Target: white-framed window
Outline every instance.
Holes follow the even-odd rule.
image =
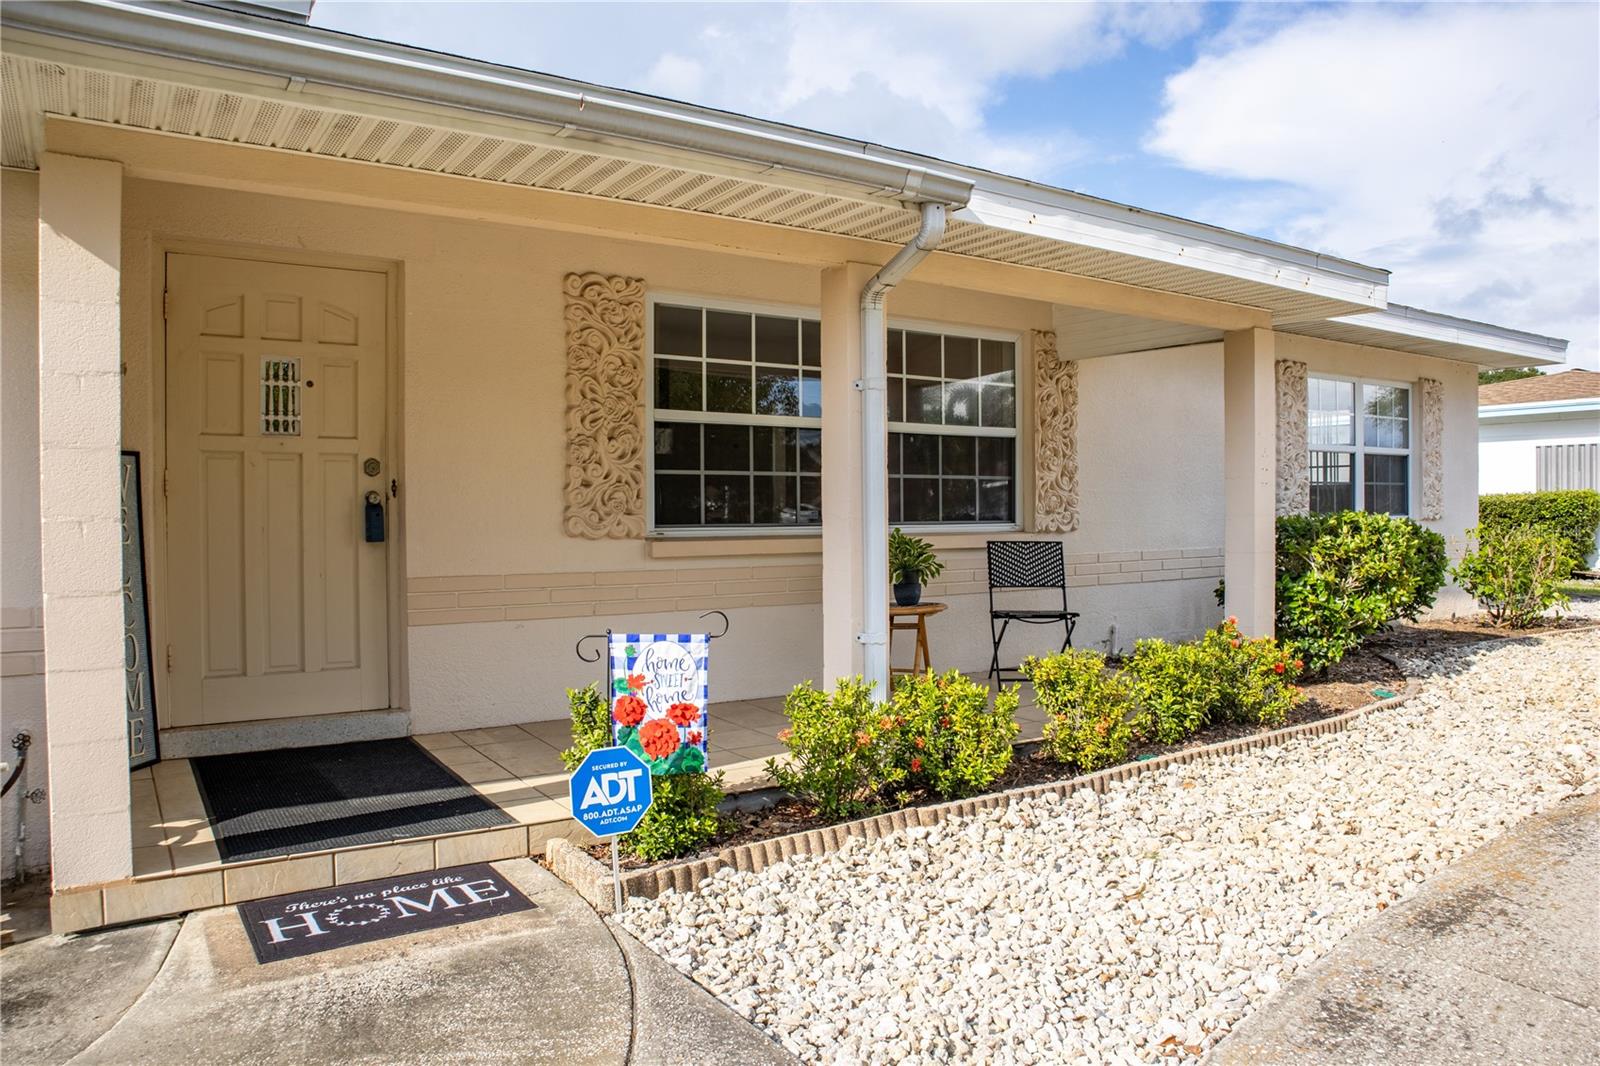
[[[662,296],[649,303],[649,424],[653,442],[650,484],[652,528],[660,530],[699,530],[722,527],[784,529],[819,525],[821,518],[821,391],[820,324],[815,314],[792,309],[716,303]]]
[[[889,438],[888,442],[889,520],[892,526],[1012,526],[1018,522],[1018,336],[896,322],[888,332],[887,355]]]
[[[661,533],[814,530],[821,523],[821,361],[819,317],[805,309],[662,294],[651,297],[647,313],[650,530]],[[1015,526],[1018,514],[1018,335],[895,322],[888,331],[889,515],[891,524],[910,526]]]
[[[1412,391],[1410,384],[1317,375],[1308,375],[1308,456],[1310,479],[1309,509],[1313,513],[1359,510],[1403,516],[1411,513]]]

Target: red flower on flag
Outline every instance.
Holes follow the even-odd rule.
[[[644,719],[647,709],[645,703],[640,699],[631,695],[625,695],[618,698],[614,706],[613,717],[619,724],[630,727],[639,725]]]
[[[627,678],[627,684],[630,691],[635,692],[641,691],[644,687],[646,683],[646,676],[642,674],[630,674]]]
[[[639,735],[640,743],[647,755],[657,758],[666,758],[681,745],[677,728],[665,720],[656,719],[644,724],[640,729]]]
[[[688,743],[693,746],[699,746],[702,742],[702,733],[697,730],[689,732],[688,739]]]
[[[700,718],[700,709],[696,704],[689,702],[676,702],[669,706],[666,712],[667,717],[676,725],[686,727],[696,724]]]

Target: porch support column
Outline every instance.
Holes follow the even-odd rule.
[[[120,495],[119,491],[121,432],[120,253],[122,167],[118,163],[46,152],[39,162],[39,369],[41,568],[44,613],[45,681],[52,876],[56,890],[131,877],[130,785],[124,675]]]
[[[1224,546],[1225,610],[1248,636],[1273,635],[1275,615],[1275,484],[1276,444],[1274,334],[1270,329],[1253,328],[1224,334]]]
[[[878,268],[869,264],[849,263],[825,269],[822,274],[821,327],[823,408],[822,412],[823,672],[817,683],[831,687],[838,679],[854,676],[863,672],[863,650],[856,636],[864,630],[861,608],[863,581],[861,550],[864,476],[887,478],[887,469],[865,472],[861,460],[861,395],[853,385],[862,375],[861,292]]]

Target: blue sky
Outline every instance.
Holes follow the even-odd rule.
[[[1523,4],[680,4],[378,3],[320,0],[312,15],[318,25],[690,101],[894,145],[1297,244],[1394,270],[1391,300],[1571,339],[1570,363],[1595,368],[1600,357],[1600,5]]]

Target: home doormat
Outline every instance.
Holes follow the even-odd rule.
[[[408,737],[261,752],[198,757],[190,760],[223,863],[229,863],[511,825],[514,819],[471,788]]]
[[[238,904],[237,908],[259,965],[319,952],[532,909],[533,904],[515,885],[488,864],[476,864],[314,890]]]

